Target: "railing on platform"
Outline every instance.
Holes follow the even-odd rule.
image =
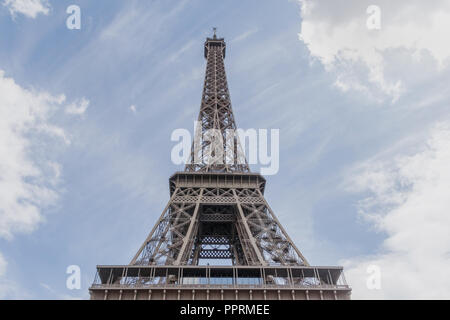
[[[121,288],[182,287],[216,288],[348,288],[343,272],[343,267],[317,267],[295,266],[263,266],[259,267],[245,266],[171,266],[151,265],[147,266],[127,265],[125,266],[98,266],[92,289],[98,288],[115,287]]]

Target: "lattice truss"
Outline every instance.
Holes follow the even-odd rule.
[[[207,62],[204,84],[201,106],[199,115],[195,130],[194,139],[192,145],[190,161],[186,166],[186,171],[213,172],[250,172],[249,167],[243,150],[236,132],[236,126],[232,109],[228,87],[224,63],[225,51],[225,42],[221,39],[214,38],[206,40],[205,47],[205,55]]]
[[[175,191],[156,225],[134,258],[131,264],[144,265],[154,264],[183,265],[198,265],[200,259],[231,259],[232,265],[309,265],[305,259],[286,233],[265,200],[260,190],[256,188],[221,188],[179,187]]]
[[[259,187],[252,188],[222,187],[207,188],[201,185],[187,187],[177,186],[171,194],[171,197],[159,220],[133,259],[131,264],[146,265],[162,264],[173,265],[197,265],[201,259],[231,259],[233,265],[308,265],[307,261],[293,243],[279,222],[264,198],[262,191]],[[214,36],[205,42],[205,55],[207,63],[201,107],[191,153],[191,159],[185,168],[185,172],[204,173],[228,173],[236,177],[251,172],[241,148],[237,135],[228,135],[236,129],[224,67],[225,45],[224,39],[218,39]]]

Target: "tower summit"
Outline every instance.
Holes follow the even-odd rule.
[[[238,137],[234,133],[237,128],[231,104],[224,64],[226,45],[223,38],[217,38],[215,27],[213,38],[207,38],[204,45],[204,55],[207,62],[201,104],[190,157],[183,172],[177,172],[169,178],[170,198],[159,219],[129,264],[122,266],[97,266],[96,278],[90,289],[91,299],[147,299],[151,300],[184,299],[200,300],[209,299],[349,299],[351,290],[345,281],[342,267],[325,267],[311,266],[284,229],[265,199],[264,194],[266,180],[260,174],[251,172],[242,150]]]
[[[237,129],[231,105],[230,93],[229,93],[224,63],[226,52],[226,45],[223,38],[217,38],[216,33],[216,28],[214,28],[214,34],[212,38],[207,38],[204,45],[204,56],[207,61],[202,98],[191,155],[190,162],[186,166],[185,171],[192,172],[250,172],[250,170],[240,145],[238,139],[235,135],[229,136]]]

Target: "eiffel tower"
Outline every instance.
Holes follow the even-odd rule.
[[[251,172],[242,150],[237,134],[233,134],[237,129],[231,104],[224,64],[226,45],[223,38],[218,38],[214,28],[214,36],[205,40],[204,55],[207,61],[201,105],[189,160],[183,172],[177,172],[169,178],[170,198],[159,219],[128,266],[98,266],[94,282],[90,288],[91,299],[114,300],[128,299],[141,300],[275,300],[350,299],[351,290],[345,280],[342,267],[327,267],[311,266],[284,229],[264,197],[266,179],[258,173]],[[211,265],[205,261],[216,261]]]

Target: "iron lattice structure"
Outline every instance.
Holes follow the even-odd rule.
[[[185,171],[190,172],[236,172],[240,173],[245,172],[250,172],[250,170],[237,136],[235,133],[237,129],[231,105],[231,101],[226,76],[224,61],[226,50],[224,39],[218,39],[214,36],[211,40],[209,37],[205,43],[204,53],[207,63],[200,111],[196,127],[195,137],[193,142],[190,163],[186,165]]]
[[[159,219],[128,266],[99,266],[96,280],[91,288],[92,299],[135,297],[152,299],[189,298],[210,299],[210,289],[215,298],[252,298],[254,294],[267,298],[267,288],[278,289],[278,295],[268,296],[276,299],[296,298],[308,299],[312,296],[316,298],[348,298],[350,290],[343,279],[342,267],[311,267],[282,226],[264,197],[266,180],[260,174],[251,172],[236,133],[237,128],[231,104],[224,64],[226,45],[223,38],[217,38],[215,34],[205,41],[204,55],[207,61],[202,100],[190,157],[184,171],[175,173],[169,180],[170,198]],[[211,266],[203,264],[205,260],[230,261],[230,266]],[[245,289],[236,290],[243,278],[258,282]],[[230,279],[231,283],[211,284],[218,279]],[[133,295],[124,296],[124,290],[133,289]],[[120,295],[111,295],[107,290],[112,290]]]
[[[222,177],[225,184],[206,187],[202,181],[194,180],[187,186],[179,184],[179,174],[172,178],[171,199],[154,228],[132,261],[133,265],[163,264],[170,265],[198,265],[200,259],[231,259],[233,265],[268,265],[272,264],[291,265],[309,265],[306,260],[290,238],[263,197],[265,181],[261,176],[252,175],[240,145],[238,137],[235,133],[237,128],[232,110],[224,63],[226,48],[224,40],[215,37],[206,40],[204,52],[207,62],[201,106],[191,153],[190,161],[185,168],[185,172],[201,174],[202,179]],[[257,183],[252,186],[239,185],[232,181],[253,177]],[[226,175],[215,175],[223,172]]]

